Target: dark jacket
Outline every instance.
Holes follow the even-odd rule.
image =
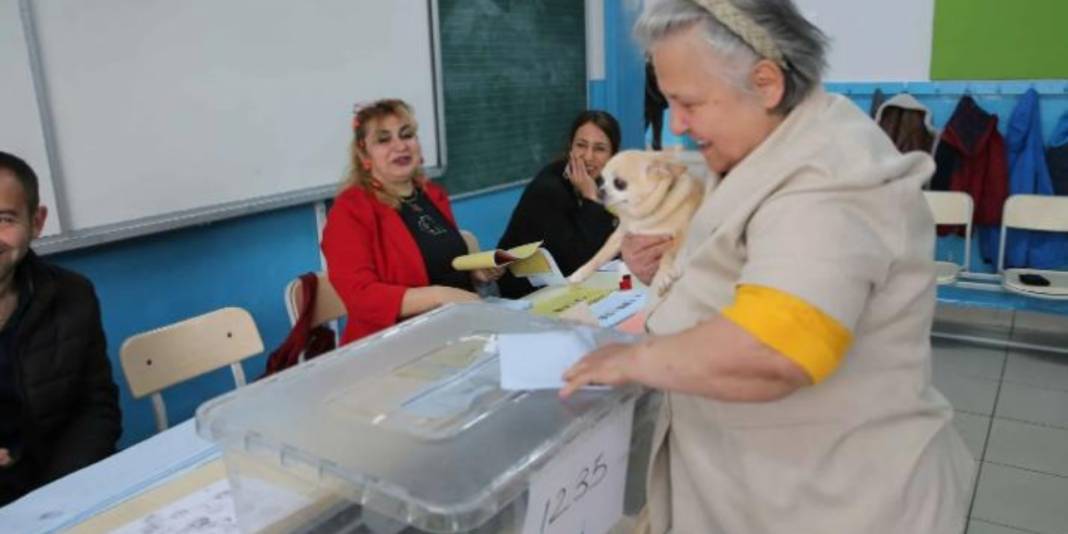
[[[1046,159],[1054,192],[1057,195],[1068,195],[1068,112],[1065,112],[1060,118],[1052,134],[1046,154]]]
[[[18,268],[27,272],[32,286],[32,298],[18,325],[15,336],[14,365],[15,386],[20,398],[20,426],[22,449],[14,466],[0,470],[0,504],[53,480],[107,457],[115,451],[115,444],[121,433],[121,417],[116,386],[113,379],[100,317],[99,304],[91,283],[82,276],[44,262],[31,252]]]
[[[569,275],[590,259],[600,248],[615,229],[616,219],[601,204],[589,201],[581,197],[564,175],[566,161],[557,161],[545,167],[525,189],[498,244],[498,248],[509,248],[540,240],[544,241],[543,247],[549,251],[563,274]],[[518,279],[506,273],[498,282],[503,297],[516,298],[526,295],[534,289],[525,279]]]
[[[1006,136],[1008,163],[1010,174],[1010,194],[1054,195],[1054,191],[1045,156],[1039,107],[1039,95],[1034,89],[1030,89],[1020,98],[1009,120]],[[1045,269],[1054,269],[1068,264],[1068,240],[1064,234],[1037,231],[1009,230],[1006,242],[1005,267],[1027,267]]]
[[[973,223],[978,227],[981,252],[987,261],[991,261],[997,252],[996,233],[1001,221],[1001,214],[1008,192],[1008,173],[1004,140],[997,129],[998,118],[979,107],[971,96],[963,96],[942,133],[935,155],[936,170],[931,183],[931,190],[963,191],[971,195],[975,204]]]
[[[901,93],[883,102],[877,111],[875,119],[881,128],[886,132],[900,152],[905,153],[916,151],[931,153],[937,134],[932,124],[930,111],[911,95],[907,93]]]

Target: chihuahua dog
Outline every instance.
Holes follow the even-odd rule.
[[[606,208],[615,213],[619,219],[618,227],[592,259],[573,273],[567,281],[578,284],[620,253],[624,234],[672,235],[672,247],[662,256],[651,286],[658,296],[663,296],[675,278],[674,261],[693,215],[703,199],[703,186],[687,173],[687,167],[663,152],[629,150],[618,153],[609,160],[602,171],[600,185]]]

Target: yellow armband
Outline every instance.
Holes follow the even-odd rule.
[[[768,287],[753,285],[742,285],[737,288],[734,303],[721,311],[722,315],[803,368],[815,384],[822,381],[838,367],[852,341],[852,333],[835,319],[796,296]]]

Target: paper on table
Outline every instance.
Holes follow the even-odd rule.
[[[223,478],[166,506],[113,531],[117,534],[140,534],[149,532],[163,534],[195,531],[225,533],[239,533],[229,481]]]
[[[501,376],[501,389],[508,390],[556,389],[563,387],[562,374],[584,355],[596,348],[596,343],[591,332],[576,330],[560,330],[530,334],[502,334],[498,336],[497,346],[499,353]]]
[[[181,534],[191,532],[218,533],[237,533],[242,532],[237,522],[234,498],[229,479],[222,478],[151,512],[146,515],[110,531],[114,534]],[[242,489],[256,497],[245,499],[243,511],[246,526],[259,527],[271,525],[312,504],[311,500],[306,496],[255,478],[242,479]]]
[[[605,327],[613,327],[641,311],[646,301],[646,292],[642,290],[629,290],[627,291],[615,291],[596,302],[590,307],[600,326]]]

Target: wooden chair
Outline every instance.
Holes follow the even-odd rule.
[[[318,276],[315,305],[312,320],[310,327],[313,328],[344,317],[347,313],[343,303],[330,283],[326,273],[319,272]],[[301,281],[299,277],[287,284],[284,296],[285,302],[291,325],[295,325],[303,304],[303,294]]]
[[[962,192],[930,191],[923,192],[934,217],[936,225],[965,225],[965,239],[964,258],[962,264],[948,261],[936,261],[937,284],[949,284],[955,282],[962,272],[968,272],[970,266],[972,231],[972,223],[974,204],[970,195]]]
[[[249,312],[240,308],[228,307],[127,338],[120,349],[120,361],[134,399],[151,395],[158,431],[168,428],[167,414],[161,391],[173,385],[229,365],[237,387],[245,386],[246,380],[240,362],[246,358],[263,352],[264,346],[258,330]]]
[[[1041,195],[1011,195],[1004,205],[1001,225],[997,265],[998,272],[1002,274],[1002,284],[1006,289],[1029,296],[1048,299],[1068,299],[1068,271],[1021,268],[1004,269],[1007,229],[1012,228],[1053,232],[1068,232],[1068,197],[1061,197]],[[1037,275],[1045,278],[1051,283],[1047,286],[1025,285],[1021,280],[1022,275]]]

